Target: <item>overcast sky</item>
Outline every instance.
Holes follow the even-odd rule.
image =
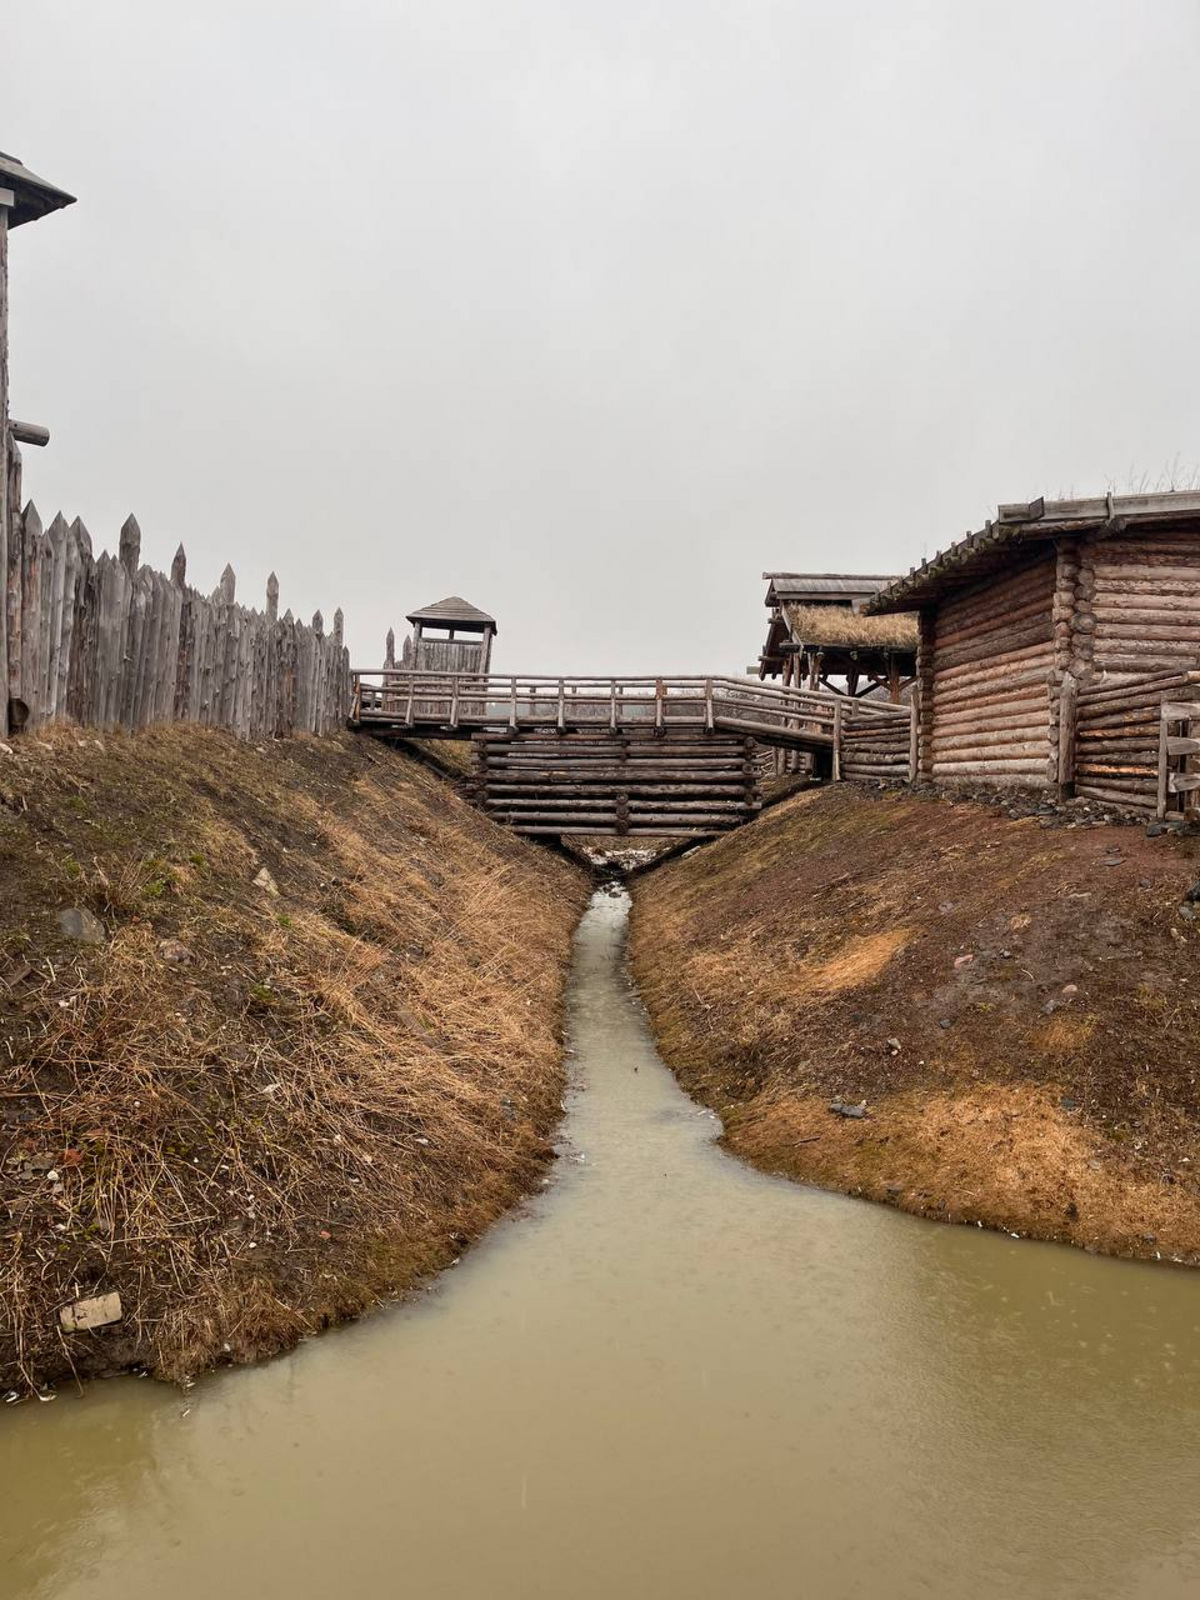
[[[50,448],[26,453],[26,486],[44,514],[82,515],[99,544],[136,511],[146,559],[164,567],[182,539],[192,580],[207,591],[232,560],[243,599],[257,603],[274,566],[286,607],[345,611],[355,664],[378,665],[385,628],[408,610],[456,591],[499,617],[496,666],[521,671],[732,671],[754,660],[763,632],[763,569],[901,571],[982,521],[998,501],[1123,486],[1200,466],[1200,9],[1195,0],[879,3],[748,0],[209,0],[192,8],[162,0],[39,0],[6,16],[0,146],[79,198],[76,207],[16,232],[11,245],[13,413],[52,428]]]

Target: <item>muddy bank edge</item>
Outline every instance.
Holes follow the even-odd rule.
[[[540,1178],[563,1091],[562,1009],[572,932],[591,887],[584,872],[497,829],[416,760],[352,736],[247,746],[216,732],[189,727],[101,737],[67,728],[16,743],[0,764],[0,1386],[24,1391],[64,1379],[142,1367],[170,1380],[272,1353],[411,1287],[446,1264]],[[88,1331],[64,1331],[62,1308],[119,1295],[120,1321]]]
[[[688,1091],[721,1114],[730,1150],[766,1170],[945,1220],[974,1223],[1124,1256],[1200,1262],[1200,961],[1200,929],[1183,897],[1198,875],[1195,842],[1110,824],[1073,826],[928,795],[844,787],[788,799],[746,829],[637,880],[630,958],[664,1057]],[[833,1101],[867,1108],[861,1119],[831,1113]]]

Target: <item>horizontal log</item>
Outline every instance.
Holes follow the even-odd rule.
[[[935,652],[933,662],[935,674],[940,675],[958,667],[992,662],[1003,656],[1011,659],[1016,652],[1054,643],[1049,617],[1035,626],[998,629],[983,639],[949,650],[939,647]]]
[[[1154,794],[1148,788],[1145,794],[1112,788],[1110,785],[1076,781],[1076,793],[1080,798],[1125,806],[1131,809],[1149,811],[1155,809],[1156,801]]]
[[[1054,647],[1052,641],[1048,640],[1012,651],[1001,651],[991,656],[985,661],[966,663],[945,668],[934,667],[934,684],[946,687],[990,681],[1003,681],[1007,668],[1019,666],[1024,670],[1035,664],[1044,664],[1048,668],[1053,663]]]

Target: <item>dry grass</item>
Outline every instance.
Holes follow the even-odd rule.
[[[912,614],[869,616],[838,606],[806,606],[787,604],[784,609],[794,640],[805,645],[890,648],[901,650],[915,650],[917,643],[917,618]]]
[[[1200,982],[1195,963],[1200,936],[1177,909],[1197,870],[1195,845],[1113,826],[1046,830],[975,805],[904,793],[881,795],[847,786],[786,800],[746,829],[639,881],[632,939],[633,966],[666,1057],[688,1089],[721,1112],[732,1149],[769,1169],[939,1216],[983,1222],[1114,1252],[1200,1260]],[[827,1110],[832,1098],[868,1102],[869,1118],[848,1123]]]
[[[176,729],[97,742],[67,729],[24,745],[0,767],[0,865],[6,884],[0,935],[0,1382],[32,1388],[74,1368],[86,1374],[137,1364],[178,1379],[220,1360],[251,1360],[392,1295],[446,1262],[529,1186],[544,1161],[562,1090],[560,1007],[571,932],[587,888],[582,874],[491,826],[413,761],[361,741],[296,741],[255,751],[209,731]],[[64,1338],[55,1311],[69,1299],[117,1288],[127,1314],[119,1328]],[[98,950],[67,944],[56,926],[57,911],[85,905],[104,918],[109,940]],[[182,941],[193,957],[182,965],[164,959],[165,940]],[[264,864],[279,885],[274,895],[251,881]]]

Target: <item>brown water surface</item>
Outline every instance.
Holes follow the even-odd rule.
[[[418,1301],[384,1311],[264,1367],[210,1376],[186,1396],[147,1381],[121,1380],[0,1414],[0,1596],[5,1600],[238,1600],[242,1597],[647,1600],[1060,1597],[1166,1600],[1200,1595],[1200,1277],[944,1226],[756,1175],[720,1153],[715,1120],[684,1097],[657,1057],[622,964],[627,901],[600,893],[579,930],[571,1016],[575,1076],[559,1169],[549,1189]]]

